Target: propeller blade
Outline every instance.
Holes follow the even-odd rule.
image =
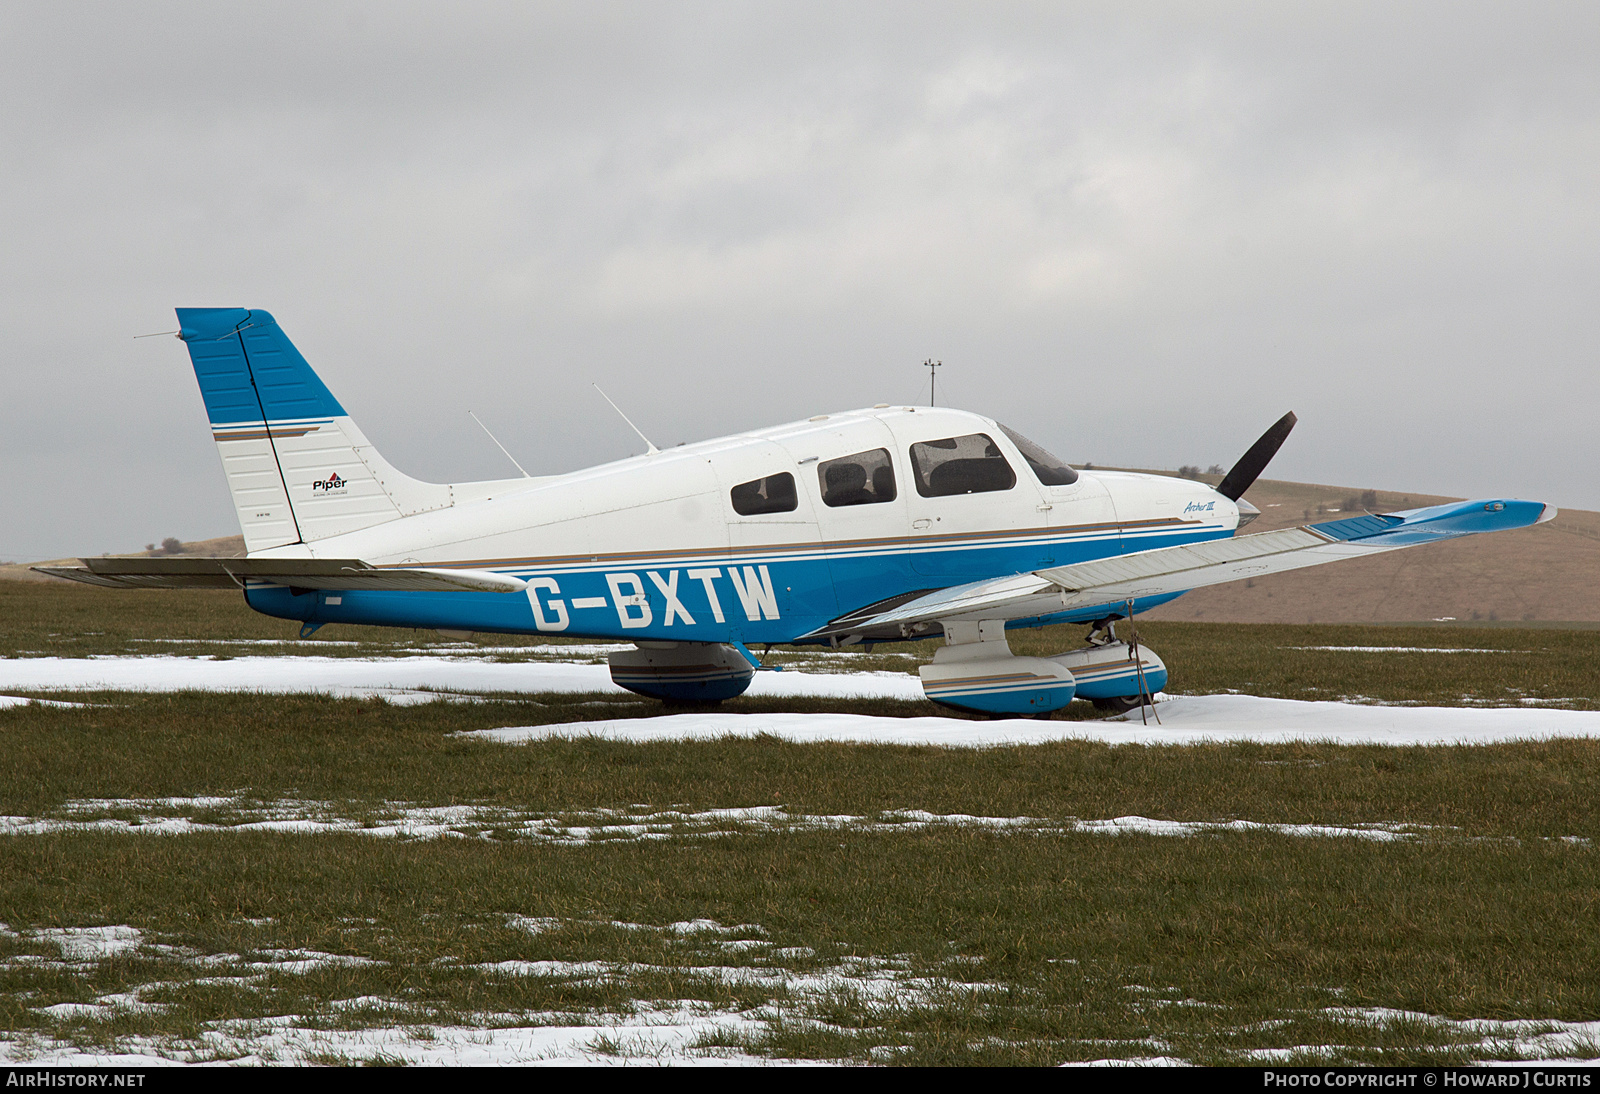
[[[1297,417],[1292,411],[1282,417],[1261,436],[1227,474],[1217,488],[1218,492],[1236,502],[1255,481],[1273,458],[1297,422]]]

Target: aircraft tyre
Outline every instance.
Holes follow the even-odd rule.
[[[1155,651],[1141,642],[1137,647],[1137,658],[1128,644],[1120,641],[1097,646],[1090,646],[1055,656],[1050,659],[1069,669],[1077,681],[1076,697],[1090,700],[1099,709],[1123,712],[1137,708],[1141,694],[1154,695],[1164,688],[1168,680],[1167,668]]]

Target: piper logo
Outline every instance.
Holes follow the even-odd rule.
[[[311,485],[313,494],[329,494],[343,491],[348,483],[335,472],[329,475],[327,479],[314,481]]]

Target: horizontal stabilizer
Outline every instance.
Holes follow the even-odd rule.
[[[265,583],[296,588],[336,591],[373,590],[427,592],[520,592],[526,588],[525,582],[513,576],[485,571],[420,568],[378,568],[359,560],[322,559],[101,557],[83,559],[83,567],[43,566],[32,568],[44,574],[96,585],[121,588],[240,588],[249,583]]]
[[[1027,619],[1075,609],[1168,595],[1213,585],[1478,533],[1526,527],[1552,518],[1554,509],[1541,503],[1515,500],[1478,500],[1389,514],[1376,514],[1146,551],[956,586],[931,593],[875,614],[854,613],[815,633],[813,638],[851,634],[915,634],[927,629],[924,624],[962,621]]]

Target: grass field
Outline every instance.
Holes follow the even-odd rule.
[[[1478,747],[1409,748],[1314,745],[1109,746],[1085,742],[979,749],[797,744],[768,739],[637,745],[580,738],[507,746],[455,735],[464,730],[652,715],[659,707],[614,696],[507,696],[496,702],[427,704],[196,693],[66,695],[84,706],[0,709],[0,1046],[9,1059],[56,1059],[73,1048],[187,1059],[352,1061],[719,1056],[899,1063],[1042,1063],[1109,1059],[1425,1063],[1600,1056],[1599,742],[1571,740]],[[1596,631],[1150,624],[1140,630],[1174,667],[1170,690],[1452,705],[1600,704]],[[354,645],[296,645],[292,625],[249,614],[233,595],[130,593],[0,582],[0,651],[8,656],[283,655],[548,657],[516,639],[453,644],[435,635],[330,627],[317,636]],[[908,644],[845,657],[788,657],[795,667],[911,670],[932,648]],[[723,708],[930,713],[921,702],[740,699]],[[1181,836],[1094,824],[1125,816],[1178,823],[1260,822]],[[1078,642],[1077,628],[1020,637],[1017,652],[1055,652]],[[1486,653],[1350,652],[1350,646],[1494,650]]]

